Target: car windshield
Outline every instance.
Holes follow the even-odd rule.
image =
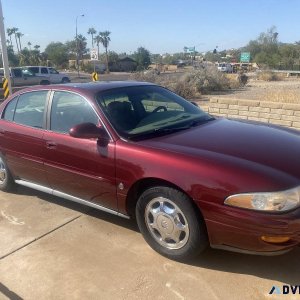
[[[164,134],[186,129],[212,119],[212,117],[204,112],[196,106],[170,91],[161,87],[153,85],[147,85],[143,86],[133,86],[109,90],[96,94],[96,100],[119,135],[127,139],[146,137],[160,134]]]

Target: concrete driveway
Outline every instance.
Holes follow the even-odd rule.
[[[268,295],[273,285],[281,288],[283,284],[300,285],[300,248],[282,256],[272,257],[251,256],[210,249],[190,264],[182,264],[167,259],[154,252],[144,241],[133,221],[116,217],[54,197],[24,188],[20,186],[15,194],[0,193],[0,299],[168,299],[199,299],[203,300],[226,299],[300,299],[300,295]]]

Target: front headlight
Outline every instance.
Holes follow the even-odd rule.
[[[293,209],[300,206],[300,186],[289,190],[277,192],[255,193],[238,194],[230,196],[225,199],[224,204],[232,206],[261,211],[277,212],[286,211]]]

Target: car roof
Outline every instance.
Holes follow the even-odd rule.
[[[76,83],[56,84],[37,86],[32,86],[21,90],[13,94],[14,95],[22,94],[22,93],[30,91],[46,90],[61,90],[77,92],[82,92],[83,94],[87,94],[91,95],[99,92],[114,89],[126,87],[139,86],[143,86],[156,85],[148,82],[132,81],[96,81],[98,82]]]

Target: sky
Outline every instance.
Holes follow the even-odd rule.
[[[118,53],[125,52],[129,54],[133,53],[138,47],[143,46],[152,53],[171,53],[182,52],[185,46],[190,47],[195,46],[197,51],[201,52],[212,51],[217,45],[219,50],[243,47],[252,39],[256,39],[260,33],[274,25],[277,29],[279,41],[293,43],[300,40],[300,0],[185,0],[87,0],[83,1],[75,0],[2,0],[5,28],[17,27],[24,35],[21,40],[23,48],[29,41],[33,45],[39,44],[42,50],[51,42],[65,42],[74,38],[76,30],[76,19],[78,15],[77,22],[78,34],[82,34],[88,38],[88,47],[91,48],[91,36],[87,34],[88,28],[93,27],[98,31],[110,30],[111,34],[111,42],[108,49]]]

